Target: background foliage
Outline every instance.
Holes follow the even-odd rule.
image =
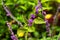
[[[18,38],[20,40],[25,40],[27,36],[28,38],[28,40],[52,40],[50,39],[54,40],[58,40],[58,39],[60,35],[59,32],[60,34],[60,27],[58,25],[55,27],[56,33],[57,34],[53,36],[53,38],[47,36],[46,31],[46,27],[43,15],[40,13],[41,10],[39,9],[39,13],[38,18],[34,19],[33,25],[31,27],[27,26],[28,22],[27,21],[31,16],[31,14],[35,14],[35,10],[36,12],[35,7],[37,6],[38,2],[37,0],[7,0],[3,1],[5,2],[5,6],[6,4],[10,9],[14,17],[23,24],[23,28],[19,28],[21,27],[16,23],[15,23],[13,19],[12,19],[8,16],[6,16],[7,13],[5,11],[2,6],[2,0],[0,0],[0,40],[11,40],[10,35],[10,33],[8,28],[6,24],[6,21],[9,21],[10,25],[11,24],[13,31]],[[53,14],[53,16],[56,12],[58,3],[60,3],[60,0],[52,0],[54,1],[50,0],[41,0],[42,5],[43,9],[44,10],[48,13],[46,14]],[[14,22],[13,24],[11,23]],[[51,30],[51,29],[50,28],[50,30]]]

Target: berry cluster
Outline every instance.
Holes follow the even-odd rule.
[[[28,26],[32,26],[32,24],[33,20],[37,17],[33,14],[32,14],[30,19],[28,21]]]

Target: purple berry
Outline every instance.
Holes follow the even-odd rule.
[[[35,15],[33,13],[31,16],[31,19],[34,19],[35,17]]]
[[[38,11],[39,7],[37,5],[36,8],[36,14],[40,13]]]
[[[18,40],[15,35],[12,35],[11,38],[13,40]]]
[[[33,19],[29,19],[28,22],[31,23],[33,22]]]

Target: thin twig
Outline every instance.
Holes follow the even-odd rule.
[[[13,32],[10,24],[9,23],[8,21],[7,24],[7,25],[10,31],[11,35],[11,39],[14,40],[18,40],[18,39],[14,34],[14,32]]]
[[[22,23],[15,18],[12,14],[8,7],[5,5],[4,6],[4,2],[2,2],[3,7],[7,14],[9,14],[10,17],[14,20],[22,27],[23,27]]]
[[[50,35],[53,36],[55,35],[55,28],[53,28],[57,25],[58,17],[60,6],[60,5],[59,3],[57,10],[57,11],[53,19],[52,30],[53,33]]]

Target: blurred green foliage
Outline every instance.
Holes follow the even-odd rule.
[[[37,6],[38,3],[38,0],[6,0],[4,1],[6,6],[8,6],[10,9],[14,17],[23,24],[23,28],[20,28],[20,26],[18,24],[13,24],[11,26],[12,27],[14,33],[15,33],[15,35],[17,35],[17,31],[18,29],[23,30],[25,34],[27,33],[27,35],[26,36],[28,36],[28,40],[51,40],[51,37],[46,37],[46,30],[45,29],[46,29],[46,26],[44,21],[44,19],[43,19],[44,17],[42,16],[42,14],[40,13],[41,9],[39,9],[39,15],[38,15],[39,17],[34,20],[33,25],[31,27],[27,26],[28,25],[28,22],[27,21],[29,19],[31,14],[35,14],[35,6]],[[11,40],[11,38],[10,38],[10,33],[8,27],[7,28],[6,21],[9,21],[10,22],[13,20],[10,17],[6,16],[6,13],[5,10],[3,9],[3,7],[2,7],[2,0],[0,0],[0,40]],[[57,4],[60,3],[60,0],[57,0],[55,1],[54,0],[52,1],[52,0],[41,0],[42,6],[43,7],[43,10],[46,10],[48,14],[49,13],[49,11],[51,12],[51,10],[54,10],[55,12],[56,8],[50,4],[53,4],[54,1]],[[57,35],[56,35],[52,38],[52,40],[58,40],[59,37],[60,35],[59,33],[57,33]],[[60,32],[60,27],[57,26],[55,29],[56,29],[56,32]],[[24,37],[19,37],[17,36],[19,40],[24,40],[25,39],[25,35],[24,35]],[[53,13],[51,13],[52,15]],[[30,33],[29,35],[28,33]],[[29,32],[27,33],[27,32]],[[55,9],[55,10],[54,9]]]

